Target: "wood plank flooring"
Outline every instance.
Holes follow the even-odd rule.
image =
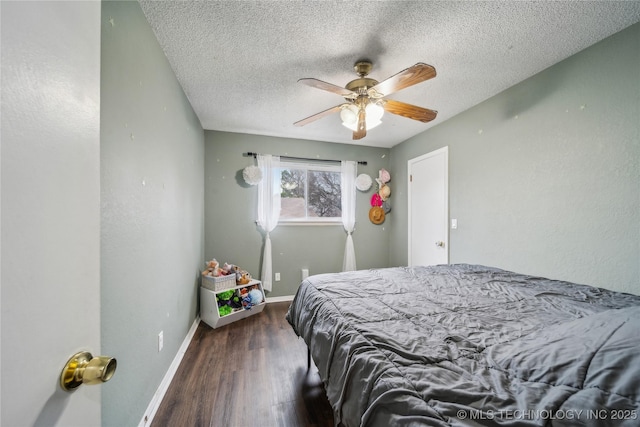
[[[312,366],[307,372],[307,351],[305,343],[297,337],[284,318],[290,302],[268,303],[263,312],[214,330],[201,321],[150,427],[184,426],[239,427],[265,426],[318,427],[334,427],[333,414],[316,368]]]

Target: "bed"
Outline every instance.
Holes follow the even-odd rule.
[[[303,338],[317,367],[333,410],[336,426],[474,426],[483,425],[534,426],[640,426],[640,297],[577,284],[524,275],[489,267],[469,265],[444,265],[428,267],[402,267],[316,275],[302,282],[286,316],[297,335]]]

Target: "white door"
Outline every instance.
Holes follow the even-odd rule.
[[[71,393],[63,391],[59,384],[60,373],[70,356],[83,349],[97,356],[100,351],[100,83],[100,2],[1,2],[2,75],[1,122],[1,232],[2,238],[1,269],[1,401],[0,426],[99,426],[101,411],[100,386],[82,386]]]
[[[408,161],[408,261],[409,266],[448,264],[448,147],[443,148]]]

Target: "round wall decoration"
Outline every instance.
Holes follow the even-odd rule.
[[[250,185],[257,185],[262,179],[262,171],[258,166],[252,165],[244,168],[243,173],[243,177],[246,183]]]
[[[358,175],[355,182],[356,186],[356,188],[360,191],[364,191],[362,192],[369,190],[372,184],[372,178],[368,175],[363,173],[363,174]]]

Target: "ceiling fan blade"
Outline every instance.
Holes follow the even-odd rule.
[[[335,93],[344,97],[353,99],[357,97],[356,93],[343,87],[342,87],[329,83],[313,78],[303,78],[298,80],[298,82],[309,86],[330,92]]]
[[[295,126],[303,126],[333,113],[340,111],[343,105],[341,104],[320,112],[301,120],[294,123]]]
[[[355,131],[354,130],[352,139],[354,140],[358,140],[364,138],[366,135],[366,130],[362,131]]]
[[[358,140],[364,138],[366,135],[366,115],[365,110],[364,108],[360,108],[358,116],[357,130],[353,132],[353,140]]]
[[[398,101],[392,100],[385,100],[383,106],[385,111],[411,119],[420,121],[425,123],[435,119],[437,115],[437,111],[424,108]]]
[[[418,63],[392,76],[381,82],[369,89],[369,95],[375,98],[378,98],[389,95],[408,87],[432,78],[436,76],[436,71],[434,67],[430,65],[422,63]]]

